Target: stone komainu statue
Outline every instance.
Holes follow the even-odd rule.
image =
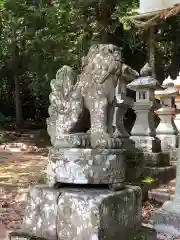
[[[83,124],[83,117],[84,109],[88,109],[90,116],[90,129],[88,134],[89,136],[91,147],[96,148],[96,147],[107,148],[108,144],[111,140],[113,136],[112,128],[112,124],[115,105],[115,90],[118,83],[120,84],[123,73],[134,77],[138,76],[137,72],[128,67],[122,63],[121,50],[116,46],[109,44],[99,44],[91,47],[88,54],[82,61],[82,72],[77,78],[71,67],[65,66],[57,71],[56,79],[51,81],[52,92],[50,95],[50,104],[49,113],[50,117],[47,121],[48,125],[48,131],[51,137],[52,145],[57,136],[61,136],[73,133],[75,126]]]

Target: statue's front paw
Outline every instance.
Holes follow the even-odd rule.
[[[121,137],[121,136],[120,132],[116,129],[114,133],[113,134],[113,138],[116,138],[114,139],[119,138]]]
[[[107,133],[99,132],[95,132],[97,133],[92,133],[91,136],[91,147],[94,148],[108,148],[109,144],[110,144],[111,140],[108,134]]]

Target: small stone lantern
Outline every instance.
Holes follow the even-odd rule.
[[[174,122],[174,117],[176,113],[175,102],[175,98],[178,92],[177,91],[174,86],[173,80],[169,78],[164,81],[162,85],[163,87],[167,87],[167,89],[155,91],[155,97],[160,100],[161,104],[161,108],[156,111],[156,113],[159,117],[161,121],[160,122],[156,130],[156,135],[161,141],[161,148],[162,152],[171,152],[173,148],[174,149],[177,148],[177,132],[178,132]]]
[[[135,141],[136,147],[142,149],[142,151],[147,152],[159,152],[160,150],[160,145],[159,141],[155,137],[155,128],[154,113],[153,109],[155,101],[154,92],[156,89],[160,88],[160,86],[156,79],[150,76],[145,76],[135,79],[134,81],[127,85],[127,87],[131,90],[136,91],[136,101],[134,104],[134,109],[136,113],[136,120],[133,128],[131,132],[131,139]]]

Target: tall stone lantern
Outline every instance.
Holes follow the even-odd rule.
[[[160,100],[161,104],[161,108],[156,111],[156,113],[159,117],[160,118],[160,122],[156,130],[156,135],[161,141],[161,150],[164,152],[171,152],[173,148],[174,149],[177,148],[177,135],[178,131],[175,125],[174,121],[174,117],[176,113],[175,102],[175,98],[179,92],[175,89],[173,80],[169,77],[163,82],[162,86],[166,88],[167,89],[155,91],[155,97]]]
[[[155,138],[155,129],[154,112],[153,108],[155,103],[155,99],[154,92],[156,89],[161,88],[161,87],[157,81],[157,80],[150,76],[145,76],[135,79],[134,81],[127,85],[127,87],[131,90],[136,91],[136,101],[134,104],[134,109],[136,113],[136,120],[133,128],[131,132],[131,139],[135,141],[136,147],[140,149],[144,152],[160,152],[160,141],[157,141],[159,140]]]

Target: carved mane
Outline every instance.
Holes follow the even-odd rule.
[[[122,67],[121,52],[120,48],[117,47],[111,44],[107,45],[103,44],[98,44],[100,45],[95,45],[91,47],[89,52],[86,57],[82,59],[82,65],[83,67],[82,72],[79,76],[78,86],[81,88],[82,92],[83,95],[87,93],[93,89],[93,90],[97,90],[98,86],[99,85],[103,84],[111,75],[116,75],[121,74]]]

